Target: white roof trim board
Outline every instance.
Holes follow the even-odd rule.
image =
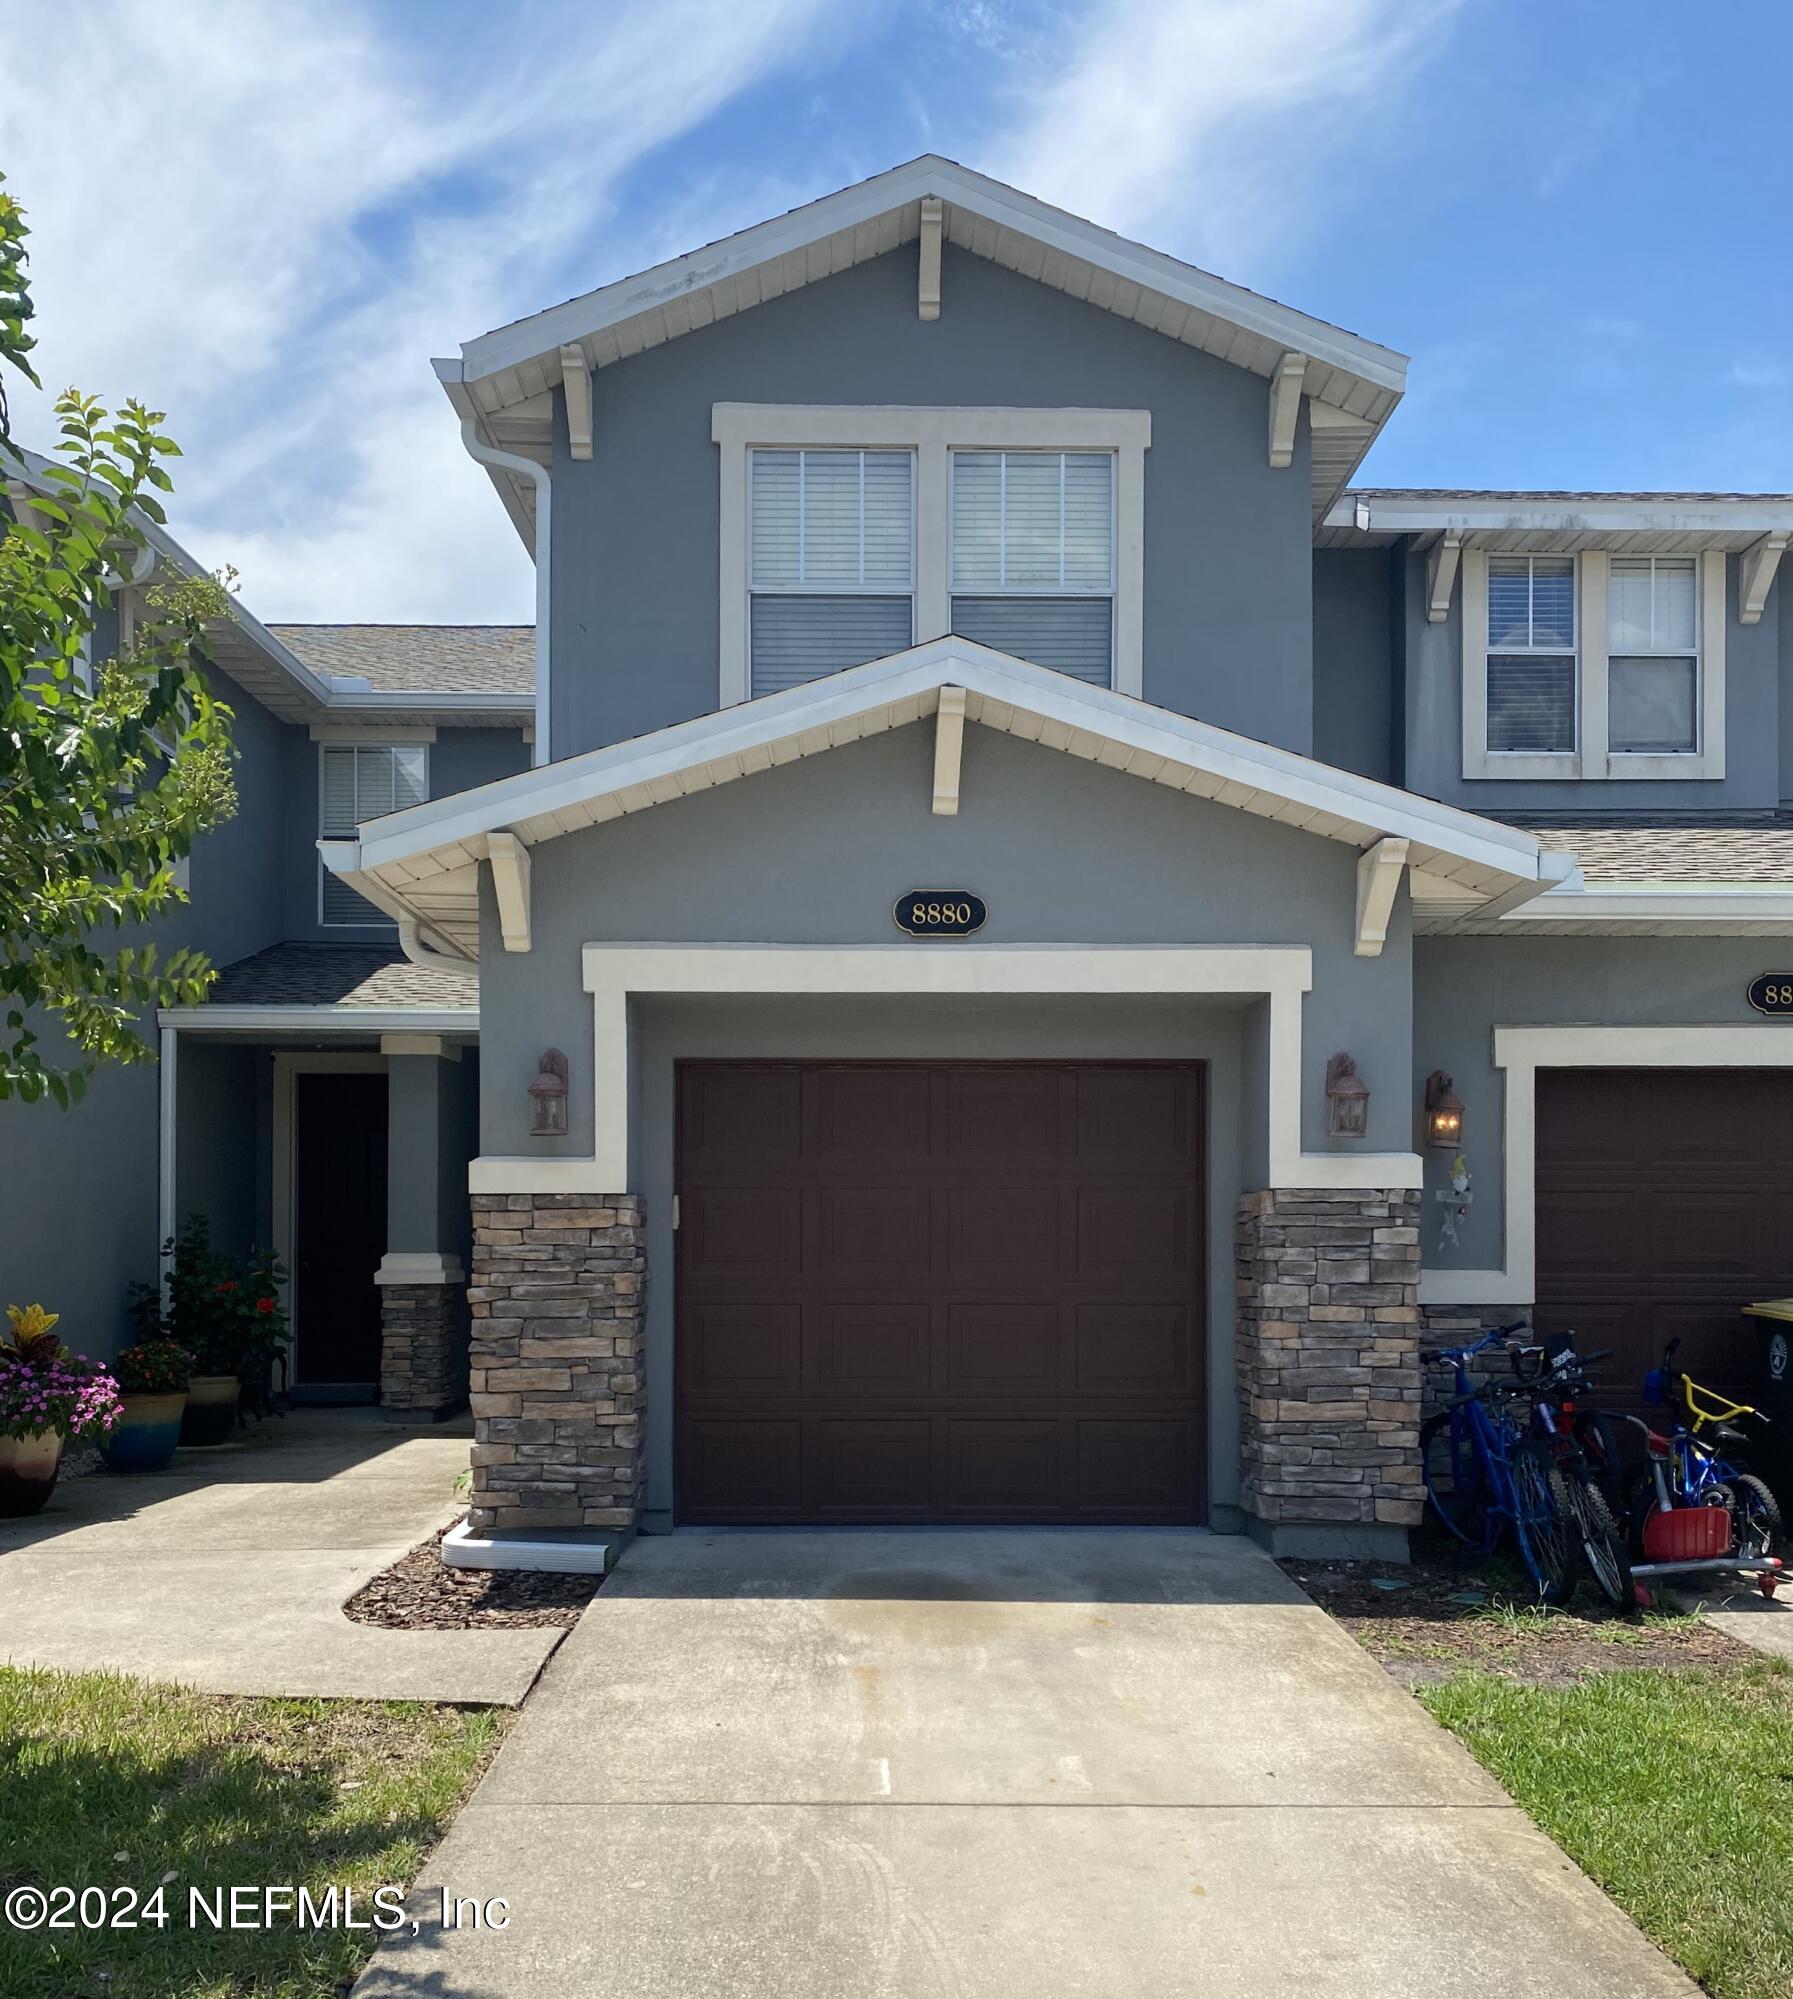
[[[437,949],[477,962],[479,869],[491,833],[506,830],[530,846],[919,720],[936,712],[943,686],[964,689],[966,719],[1083,759],[1363,849],[1391,836],[1408,840],[1411,863],[1452,895],[1452,914],[1544,889],[1571,876],[1570,858],[1546,851],[1536,836],[1021,661],[957,637],[946,637],[864,666],[368,823],[357,841],[319,843],[328,865],[391,913],[412,918]]]
[[[1782,495],[1596,493],[1384,492],[1348,489],[1324,515],[1315,534],[1319,546],[1386,546],[1411,535],[1415,549],[1425,549],[1446,534],[1458,539],[1460,546],[1570,552],[1584,548],[1622,547],[1697,551],[1712,548],[1738,553],[1766,536],[1793,533],[1793,497]]]
[[[1291,354],[1304,359],[1303,392],[1334,426],[1316,454],[1316,499],[1323,507],[1348,479],[1404,390],[1407,357],[1108,230],[937,155],[926,155],[787,213],[464,343],[459,357],[433,364],[459,415],[477,420],[492,443],[546,457],[553,392],[575,347],[595,370],[878,256],[919,237],[923,200],[940,200],[946,241],[1269,379]],[[494,481],[525,541],[532,497],[507,473],[494,472]]]

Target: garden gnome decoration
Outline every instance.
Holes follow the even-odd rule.
[[[1471,1186],[1471,1177],[1464,1154],[1458,1152],[1451,1167],[1449,1188],[1434,1191],[1434,1200],[1445,1205],[1440,1227],[1439,1246],[1460,1246],[1459,1225],[1466,1219],[1474,1198]]]

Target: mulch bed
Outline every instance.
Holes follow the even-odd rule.
[[[1405,1685],[1437,1683],[1467,1669],[1480,1669],[1532,1685],[1563,1687],[1595,1673],[1633,1667],[1676,1668],[1741,1666],[1756,1655],[1695,1616],[1678,1614],[1669,1602],[1660,1611],[1627,1618],[1614,1614],[1590,1582],[1584,1582],[1568,1609],[1552,1610],[1537,1606],[1527,1576],[1500,1557],[1476,1557],[1456,1547],[1416,1543],[1415,1560],[1406,1567],[1371,1562],[1282,1560],[1280,1567]]]
[[[588,1574],[450,1569],[443,1563],[439,1551],[445,1528],[370,1580],[344,1605],[344,1615],[361,1624],[400,1629],[571,1628],[602,1584],[603,1578]]]

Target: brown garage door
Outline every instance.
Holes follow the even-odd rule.
[[[1540,1071],[1537,1101],[1537,1318],[1544,1330],[1576,1329],[1584,1346],[1613,1347],[1616,1357],[1599,1371],[1615,1399],[1635,1401],[1644,1373],[1658,1362],[1667,1339],[1682,1337],[1681,1362],[1718,1385],[1748,1381],[1754,1340],[1737,1308],[1752,1299],[1793,1294],[1793,1075],[1773,1071],[1651,1070]]]
[[[692,1063],[680,1065],[678,1103],[677,1483],[679,1516],[690,1521],[1186,1521],[1202,1518],[1203,1388],[1202,1072],[1197,1064]]]

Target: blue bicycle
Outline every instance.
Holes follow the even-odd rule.
[[[1550,1441],[1530,1433],[1532,1382],[1494,1378],[1476,1384],[1469,1362],[1528,1327],[1518,1322],[1492,1330],[1472,1345],[1432,1351],[1426,1360],[1451,1370],[1453,1392],[1443,1408],[1422,1425],[1420,1439],[1426,1493],[1439,1519],[1456,1538],[1486,1554],[1496,1549],[1510,1524],[1521,1556],[1545,1603],[1566,1604],[1575,1585],[1576,1537],[1570,1496]]]

